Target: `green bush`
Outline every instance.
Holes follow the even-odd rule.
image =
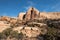
[[[17,38],[18,36],[18,32],[16,31],[12,31],[10,34],[13,39],[14,37]]]
[[[57,35],[57,31],[58,31],[56,28],[52,27],[53,28],[48,27],[48,31],[46,35],[44,35],[45,40],[56,40],[57,36],[56,38]]]
[[[2,33],[0,33],[0,39],[6,39],[6,36]]]
[[[23,38],[23,34],[21,33],[16,32],[18,31],[12,31],[10,35],[11,35],[11,39],[12,38],[22,39]]]
[[[2,33],[8,37],[9,36],[11,31],[12,31],[12,28],[7,28],[7,29],[2,32]]]
[[[22,39],[24,35],[21,33],[16,32],[18,31],[13,31],[12,28],[9,28],[5,30],[1,33],[0,34],[0,39],[11,37],[10,38]]]

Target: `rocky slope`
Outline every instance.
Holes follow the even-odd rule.
[[[21,13],[20,12],[17,18],[11,18],[12,17],[2,16],[2,17],[0,17],[0,32],[1,34],[3,33],[5,36],[3,36],[5,39],[6,35],[9,35],[7,36],[8,37],[7,40],[11,38],[12,35],[12,38],[15,38],[16,35],[16,38],[21,38],[22,36],[21,35],[23,34],[24,36],[23,36],[25,38],[25,37],[31,38],[31,37],[37,37],[43,35],[45,37],[46,35],[51,33],[51,36],[53,34],[50,28],[51,28],[55,30],[55,29],[57,30],[56,32],[53,32],[58,34],[60,33],[60,12],[40,12],[40,11],[38,11],[38,10],[32,7],[28,9],[28,11],[26,13],[21,12]],[[23,33],[20,35],[20,33]],[[22,38],[23,40],[26,40]],[[18,36],[19,34],[20,36]],[[0,37],[1,39],[2,37]],[[9,29],[7,30],[7,29]],[[50,30],[48,31],[48,30]],[[7,33],[5,34],[5,33]],[[50,32],[50,33],[49,33]],[[44,35],[45,35],[45,36]],[[56,36],[56,35],[55,35]],[[21,36],[21,37],[20,36]],[[59,36],[58,37],[59,37]],[[35,39],[34,40],[35,40]]]

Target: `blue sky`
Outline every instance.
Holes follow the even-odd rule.
[[[16,16],[20,13],[18,12],[26,12],[28,8],[32,6],[38,9],[39,11],[44,12],[42,11],[47,12],[60,12],[60,0],[0,0],[0,16],[13,16],[11,17]]]

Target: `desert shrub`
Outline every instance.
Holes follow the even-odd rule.
[[[49,35],[53,35],[53,36],[57,35],[57,31],[59,31],[57,29],[53,27],[51,29],[49,26],[47,34]]]
[[[9,37],[10,38],[22,39],[24,35],[21,33],[16,32],[18,31],[13,31],[12,28],[9,28],[5,30],[1,33],[0,34],[0,39],[7,38]]]
[[[2,33],[0,33],[0,40],[2,39],[6,39],[7,37]]]
[[[24,37],[25,36],[21,33],[18,34],[18,39],[23,39]]]
[[[10,35],[12,37],[10,38],[22,39],[23,38],[23,34],[21,33],[16,32],[18,31],[12,31]]]
[[[12,31],[10,34],[12,38],[16,37],[15,38],[18,36],[18,32],[16,31]]]
[[[7,29],[2,32],[2,33],[8,37],[10,34],[12,30],[12,28],[7,28]]]
[[[60,29],[60,24],[59,20],[47,20],[47,23],[48,27],[54,27]]]
[[[48,31],[46,35],[44,35],[45,40],[56,40],[57,36],[56,38],[57,34],[57,29],[53,27],[52,28],[48,27]]]

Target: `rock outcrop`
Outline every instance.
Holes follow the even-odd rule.
[[[25,19],[27,20],[31,20],[35,18],[38,18],[40,16],[40,12],[36,9],[32,7],[30,8],[29,9],[26,13]]]
[[[60,18],[59,14],[60,16],[60,12],[40,12],[36,9],[32,7],[31,8],[30,7],[26,13],[20,13],[18,17],[18,19],[23,20],[27,20],[25,21],[30,20],[32,20],[37,18],[41,18],[45,19],[43,18],[48,19],[59,19]]]
[[[25,13],[21,12],[20,14],[19,12],[18,19],[19,20],[24,20],[24,17]]]
[[[26,15],[25,13],[21,13],[18,15],[18,19],[23,20],[32,20],[36,18],[39,18],[40,16],[40,12],[36,9],[32,7],[30,8],[29,8],[27,12],[26,11]]]

